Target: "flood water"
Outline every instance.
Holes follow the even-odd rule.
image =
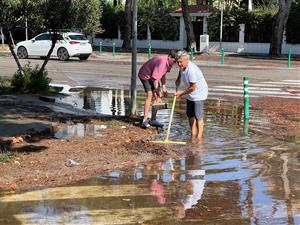
[[[182,154],[181,159],[169,159],[164,162],[154,162],[146,165],[142,164],[130,169],[119,169],[103,175],[68,186],[52,188],[10,195],[0,196],[0,224],[108,224],[123,225],[140,224],[149,225],[153,224],[168,225],[181,224],[186,225],[211,224],[232,225],[249,224],[253,225],[274,224],[300,224],[300,160],[299,145],[292,143],[277,140],[268,135],[268,119],[257,112],[251,111],[251,119],[248,126],[243,126],[241,109],[231,103],[217,100],[209,100],[205,106],[205,127],[202,144],[188,144],[184,146],[175,146]],[[96,111],[105,114],[124,115],[128,104],[127,93],[120,90],[91,90],[89,95],[78,94],[77,98],[70,96],[60,101],[67,101],[77,107]],[[188,138],[189,134],[188,122],[184,113],[184,102],[182,101],[176,107],[170,139],[184,141]],[[83,137],[88,132],[95,131],[97,138],[101,138],[101,130],[93,128],[86,129],[87,125],[77,125],[77,129],[81,130],[81,135],[73,135],[75,130],[62,136]],[[158,117],[166,126],[169,119],[170,109],[159,111]],[[143,97],[138,100],[138,112],[142,110]],[[166,129],[157,136],[157,139],[164,139]]]

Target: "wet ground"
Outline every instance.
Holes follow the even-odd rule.
[[[281,141],[270,136],[270,119],[259,111],[251,111],[251,119],[249,124],[244,125],[242,118],[242,112],[239,106],[225,101],[215,101],[208,101],[205,107],[205,127],[202,144],[188,144],[184,146],[174,146],[181,155],[179,159],[171,158],[166,161],[137,165],[129,169],[121,169],[67,186],[58,187],[9,195],[0,196],[0,224],[129,224],[162,224],[166,225],[181,224],[254,224],[300,224],[300,205],[299,172],[300,166],[299,143]],[[77,97],[60,98],[60,101],[70,103],[76,107],[114,115],[124,115],[128,104],[126,99],[127,93],[121,90],[88,90],[89,94],[78,93]],[[170,140],[187,140],[189,135],[188,123],[184,114],[184,102],[181,102],[176,106]],[[57,133],[62,138],[78,136],[78,132],[82,136],[90,134],[97,135],[94,128],[85,129],[86,125],[77,124]],[[166,126],[168,124],[170,109],[160,111],[158,116]],[[157,139],[165,139],[165,131],[157,134]],[[139,112],[141,111],[142,97],[138,101]]]

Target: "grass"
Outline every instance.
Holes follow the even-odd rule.
[[[12,159],[14,155],[13,153],[8,151],[6,146],[5,144],[0,142],[0,162],[8,162]]]
[[[118,124],[119,123],[115,120],[109,120],[105,122],[105,125],[109,128],[116,128]]]

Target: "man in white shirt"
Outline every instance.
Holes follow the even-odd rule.
[[[187,100],[187,104],[186,113],[189,119],[191,130],[191,136],[193,141],[197,138],[198,142],[201,143],[204,123],[203,120],[203,108],[204,102],[207,98],[208,94],[208,88],[207,83],[201,71],[198,66],[191,61],[189,61],[189,54],[185,51],[179,51],[177,54],[178,59],[177,62],[180,69],[178,76],[175,83],[177,89],[182,82],[185,89],[183,92],[176,92],[174,96],[179,97],[185,96]]]

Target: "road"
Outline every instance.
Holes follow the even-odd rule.
[[[274,60],[252,59],[233,57],[225,58],[225,64],[222,66],[218,60],[218,56],[212,57],[202,56],[193,61],[202,69],[206,79],[213,95],[222,95],[224,94],[233,96],[242,94],[243,80],[243,76],[247,75],[249,78],[249,84],[250,90],[256,90],[258,96],[268,95],[268,92],[274,91],[274,96],[283,96],[281,92],[286,92],[298,99],[300,87],[300,62],[296,61],[292,63],[293,68],[288,69],[284,60]],[[100,56],[94,53],[87,61],[80,61],[75,58],[67,62],[62,62],[52,58],[47,65],[47,69],[50,77],[53,83],[61,83],[68,84],[72,86],[82,85],[86,86],[118,88],[121,87],[129,88],[131,77],[131,57],[129,53],[120,54],[114,57],[107,52]],[[2,57],[0,60],[0,76],[11,76],[17,69],[16,64],[12,57]],[[172,88],[178,72],[178,68],[176,65],[168,75],[168,81]],[[33,57],[32,59],[20,60],[23,66],[30,60],[32,66],[36,64],[41,65],[44,61]],[[146,54],[138,54],[138,69],[147,59]],[[138,89],[143,88],[138,80]]]

